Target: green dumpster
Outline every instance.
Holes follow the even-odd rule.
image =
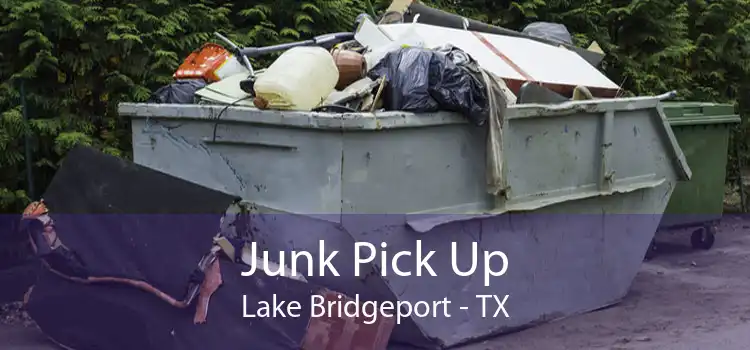
[[[698,227],[691,235],[691,245],[697,249],[710,249],[714,242],[714,223],[722,218],[723,210],[723,201],[729,138],[729,131],[733,124],[740,122],[740,117],[735,113],[733,105],[695,102],[671,102],[662,104],[668,121],[693,173],[690,181],[680,182],[675,189],[665,211],[660,227],[664,229]]]

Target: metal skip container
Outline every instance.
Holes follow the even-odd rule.
[[[447,308],[405,317],[395,328],[390,341],[426,348],[444,348],[614,304],[626,295],[652,239],[677,181],[691,178],[690,171],[659,103],[663,96],[573,101],[555,105],[509,105],[502,124],[502,195],[490,195],[487,190],[487,128],[470,125],[462,116],[446,112],[423,114],[397,112],[337,114],[259,110],[242,106],[120,104],[120,114],[132,118],[134,162],[251,201],[259,213],[255,220],[255,241],[270,252],[302,250],[321,255],[321,241],[325,241],[325,252],[340,251],[332,261],[340,276],[316,274],[319,263],[314,261],[313,274],[303,272],[309,281],[363,300],[417,302],[451,301]],[[355,266],[355,255],[364,241],[391,257],[398,251],[413,252],[412,259],[400,259],[398,269],[415,272],[408,276],[398,276],[389,262],[378,259]],[[435,252],[429,263],[437,276],[416,275],[416,250]],[[478,266],[474,274],[460,277],[455,270],[470,271],[476,241]],[[496,258],[485,267],[482,256],[500,250],[507,260]],[[496,313],[494,295],[504,301],[505,312]]]

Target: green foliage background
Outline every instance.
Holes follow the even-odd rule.
[[[356,14],[383,10],[391,1],[377,0],[259,0],[255,1],[191,0],[0,0],[0,128],[0,211],[17,211],[29,201],[24,162],[24,134],[32,135],[32,156],[36,195],[42,192],[66,151],[77,144],[91,145],[111,154],[129,157],[131,149],[129,123],[116,115],[116,105],[122,101],[144,101],[154,89],[171,80],[171,75],[187,54],[212,38],[215,30],[244,45],[260,46],[301,39],[328,32],[351,30]],[[602,67],[612,81],[621,82],[631,94],[655,94],[677,89],[682,99],[733,103],[747,116],[750,105],[750,0],[690,1],[666,0],[431,0],[428,4],[486,22],[518,30],[533,20],[564,23],[574,35],[577,44],[586,46],[596,39],[607,55]],[[744,146],[750,136],[744,122],[733,132],[733,141]],[[23,82],[30,121],[24,122],[19,91]]]

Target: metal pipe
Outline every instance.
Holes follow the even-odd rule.
[[[345,41],[352,40],[354,37],[354,33],[350,32],[340,32],[338,33],[333,33],[321,35],[307,40],[296,42],[286,43],[263,47],[247,47],[239,49],[239,54],[252,58],[271,53],[288,50],[295,47],[306,46],[324,46],[322,47],[330,46]]]

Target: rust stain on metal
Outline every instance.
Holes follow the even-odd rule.
[[[202,324],[206,322],[210,298],[213,294],[223,283],[222,277],[221,276],[219,260],[217,259],[211,264],[205,272],[205,278],[200,287],[198,301],[196,308],[196,312],[194,316],[194,324]]]
[[[365,323],[373,320],[364,316],[361,311],[357,317],[350,317],[345,315],[335,315],[325,314],[319,317],[311,317],[301,346],[301,350],[385,350],[392,331],[395,325],[395,318],[380,315],[370,324]],[[320,295],[324,298],[326,307],[330,303],[342,304],[342,310],[345,306],[344,302],[354,301],[343,294],[331,291],[323,291]],[[360,309],[364,306],[360,304]]]

